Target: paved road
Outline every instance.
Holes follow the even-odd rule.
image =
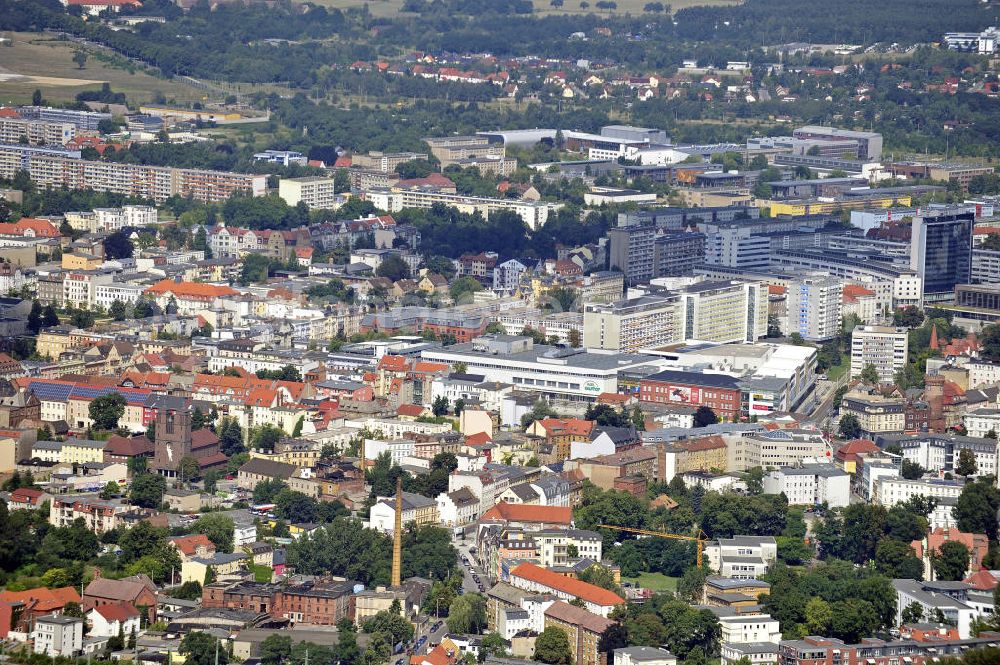
[[[463,571],[463,592],[481,592],[486,590],[488,581],[474,554],[469,550],[470,544],[464,544],[460,542],[455,544],[459,552],[459,564]]]
[[[829,418],[834,406],[834,398],[838,389],[847,383],[848,379],[848,373],[845,373],[841,378],[835,381],[817,381],[816,396],[819,400],[819,403],[811,414],[811,418],[818,423],[822,425]]]

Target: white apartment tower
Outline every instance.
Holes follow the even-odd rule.
[[[891,383],[896,373],[905,366],[908,358],[908,337],[906,329],[882,326],[859,326],[854,329],[852,333],[850,379],[858,378],[866,366],[872,365],[877,369],[881,383]]]
[[[789,283],[787,290],[786,302],[788,319],[787,334],[799,333],[805,340],[822,341],[834,338],[839,333],[842,323],[842,280],[825,273],[811,273]]]

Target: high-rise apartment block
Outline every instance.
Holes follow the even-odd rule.
[[[842,323],[842,282],[839,278],[821,273],[815,273],[790,282],[786,292],[786,306],[788,319],[787,334],[799,333],[805,340],[820,341],[834,338],[839,333]]]
[[[859,326],[854,329],[852,333],[850,379],[858,378],[865,367],[872,364],[878,372],[880,381],[884,383],[893,383],[895,374],[906,365],[908,354],[908,337],[906,329],[882,326]]]

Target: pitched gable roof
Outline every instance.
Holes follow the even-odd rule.
[[[521,522],[557,524],[569,525],[572,520],[572,510],[568,507],[513,504],[505,502],[500,502],[485,512],[482,517],[483,520],[494,519]]]
[[[592,633],[600,635],[615,622],[587,610],[560,600],[555,602],[547,608],[544,615],[574,626],[578,626]]]
[[[83,595],[87,596],[122,601],[133,602],[142,594],[143,590],[148,590],[155,594],[156,590],[155,584],[144,575],[139,575],[118,580],[101,577],[94,579],[86,588]]]
[[[192,535],[175,537],[168,539],[170,543],[186,556],[191,556],[197,553],[198,548],[205,548],[212,551],[216,549],[214,544],[205,534],[194,534]]]
[[[204,299],[235,295],[240,292],[227,286],[193,282],[180,282],[170,279],[164,279],[146,289],[145,293],[155,295],[170,293],[182,298],[199,298]]]
[[[624,600],[616,594],[604,588],[576,579],[567,577],[543,567],[530,563],[522,563],[510,571],[511,578],[520,578],[553,589],[594,604],[604,606],[611,606],[623,604]]]
[[[119,622],[124,622],[130,619],[138,618],[140,614],[137,608],[127,601],[122,603],[114,603],[101,605],[94,608],[104,619],[110,622],[118,621]]]

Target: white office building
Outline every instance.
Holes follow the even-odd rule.
[[[367,190],[362,194],[366,200],[371,201],[376,208],[391,213],[398,212],[406,208],[429,208],[439,203],[469,214],[478,212],[485,218],[494,213],[505,210],[513,212],[522,218],[530,230],[534,231],[544,225],[550,213],[554,213],[561,208],[562,204],[548,202],[519,199],[506,199],[469,196],[425,188],[418,189],[375,189]]]
[[[613,665],[677,665],[678,661],[677,657],[665,649],[646,646],[633,646],[613,650]]]
[[[808,463],[798,467],[786,467],[773,471],[762,479],[764,492],[768,494],[785,494],[790,505],[804,505],[811,506],[825,503],[831,508],[846,507],[850,501],[850,475],[834,465],[826,463]]]
[[[997,440],[989,438],[978,438],[948,434],[923,433],[915,435],[882,435],[880,445],[898,444],[902,449],[904,459],[911,461],[934,473],[954,472],[962,449],[972,450],[977,468],[976,476],[995,475],[997,466]]]
[[[451,364],[464,363],[468,373],[482,375],[485,380],[511,384],[520,390],[537,393],[542,398],[575,401],[592,401],[602,393],[618,393],[620,375],[644,372],[654,373],[665,365],[665,360],[651,355],[597,352],[588,350],[535,345],[530,338],[501,335],[485,335],[470,342],[421,351],[422,358]]]
[[[118,282],[112,282],[104,284],[97,284],[95,288],[95,304],[106,309],[108,309],[115,301],[119,301],[125,304],[132,304],[139,300],[146,287],[136,285]]]
[[[388,453],[393,464],[401,464],[405,458],[413,456],[415,445],[413,439],[384,440],[366,439],[364,443],[364,459],[373,461],[383,454]]]
[[[876,481],[873,499],[877,503],[890,507],[906,502],[917,496],[938,499],[957,499],[961,494],[964,485],[961,481],[937,479],[921,479],[911,480],[900,477],[883,477]]]

